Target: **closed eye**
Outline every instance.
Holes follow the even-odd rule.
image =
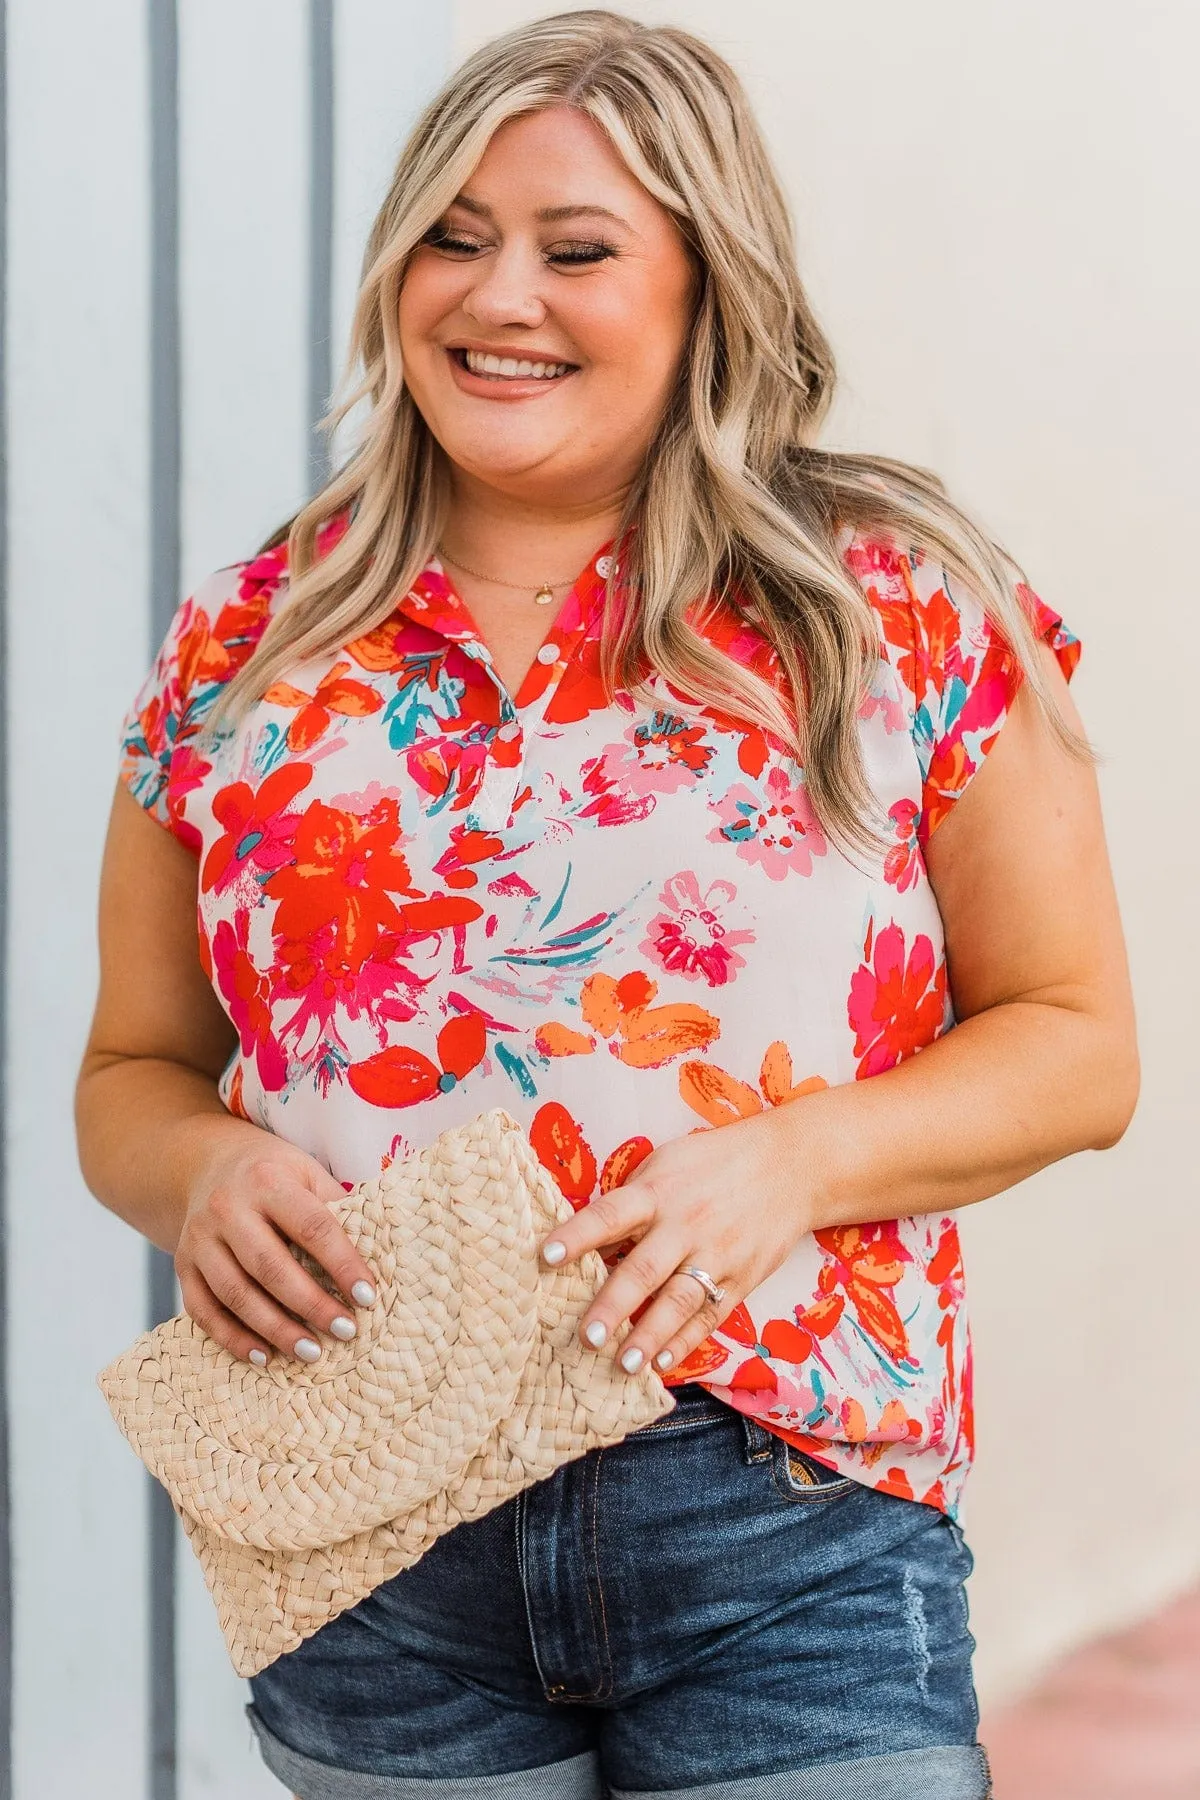
[[[547,262],[569,267],[594,265],[617,254],[616,245],[600,240],[573,243],[564,247],[546,249],[543,254]],[[489,244],[457,234],[441,225],[436,225],[428,230],[420,241],[446,254],[469,258],[487,249]]]

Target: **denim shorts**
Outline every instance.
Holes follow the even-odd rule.
[[[987,1757],[979,1745],[964,1583],[972,1562],[958,1525],[930,1506],[879,1493],[817,1464],[694,1383],[680,1385],[675,1411],[609,1448],[591,1450],[477,1519],[446,1532],[420,1559],[252,1679],[249,1715],[267,1765],[301,1800],[736,1800],[987,1800]]]

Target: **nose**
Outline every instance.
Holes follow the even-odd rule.
[[[544,322],[547,310],[539,291],[540,280],[546,272],[540,260],[514,244],[479,262],[472,271],[476,278],[461,303],[463,311],[481,326],[518,325],[536,327]]]

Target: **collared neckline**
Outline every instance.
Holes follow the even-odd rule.
[[[509,695],[497,675],[489,649],[467,605],[436,555],[395,607],[410,622],[433,629],[487,667],[518,716],[547,698],[582,644],[599,634],[609,574],[619,572],[619,564],[614,564],[615,540],[609,539],[589,558],[553,617],[515,695]],[[546,654],[552,648],[557,653],[552,657]]]

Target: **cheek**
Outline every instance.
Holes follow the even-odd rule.
[[[659,411],[672,389],[686,342],[687,316],[662,307],[661,298],[650,295],[638,300],[637,304],[609,310],[594,320],[591,341],[598,368],[604,370],[605,385],[639,410]]]
[[[406,275],[398,299],[398,322],[404,360],[426,361],[433,353],[430,336],[459,303],[462,279],[456,266],[440,262],[426,262],[418,256]]]

